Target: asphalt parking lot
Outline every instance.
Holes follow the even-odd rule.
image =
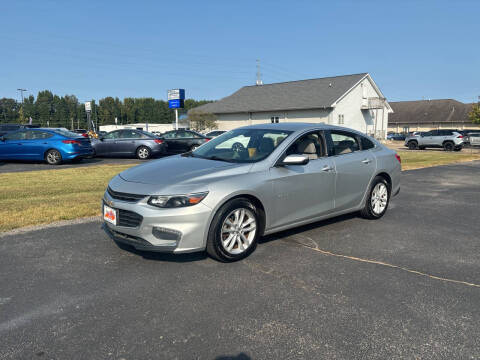
[[[17,172],[33,171],[44,170],[55,170],[76,167],[89,166],[96,165],[119,164],[139,164],[142,162],[136,159],[130,158],[102,158],[96,157],[94,158],[84,159],[80,162],[76,163],[66,162],[60,165],[50,165],[44,162],[7,161],[0,161],[0,173]]]
[[[387,214],[380,221],[370,221],[347,215],[267,237],[247,260],[231,264],[218,263],[200,254],[177,256],[134,252],[121,249],[103,234],[99,221],[0,236],[0,359],[38,358],[43,359],[415,359],[478,359],[480,355],[480,246],[479,238],[480,161],[403,172],[401,193],[393,201]]]

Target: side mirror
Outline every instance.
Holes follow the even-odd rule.
[[[282,161],[278,163],[279,166],[296,165],[305,165],[309,163],[309,157],[305,155],[297,154],[293,154],[285,157]]]

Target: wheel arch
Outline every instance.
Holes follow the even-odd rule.
[[[257,209],[259,209],[258,214],[260,218],[260,236],[262,236],[265,230],[267,217],[266,216],[266,212],[264,204],[258,196],[247,191],[240,191],[222,199],[212,211],[211,215],[208,221],[208,225],[205,230],[204,239],[204,246],[206,246],[207,237],[214,218],[217,213],[225,204],[232,200],[240,198],[244,198],[252,202]]]

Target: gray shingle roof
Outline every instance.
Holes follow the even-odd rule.
[[[394,111],[394,113],[389,115],[389,124],[406,123],[444,123],[459,122],[472,123],[468,118],[468,114],[471,110],[473,104],[467,104],[451,99],[440,99],[436,100],[420,100],[414,101],[388,102]]]
[[[201,111],[219,114],[226,113],[272,111],[302,109],[326,108],[329,107],[340,97],[344,94],[358,82],[368,74],[366,73],[322,78],[287,82],[268,84],[257,86],[256,85],[243,87],[231,95],[224,98],[218,101],[200,106],[189,111]]]

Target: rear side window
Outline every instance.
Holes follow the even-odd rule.
[[[121,130],[120,138],[126,139],[137,138],[141,138],[142,136],[143,135],[135,131],[131,130],[123,130],[122,132]]]
[[[358,141],[355,135],[351,133],[347,132],[339,131],[330,131],[331,139],[331,143],[329,147],[329,153],[331,156],[338,155],[342,155],[354,152],[360,149]]]
[[[360,138],[362,151],[363,150],[367,150],[375,147],[375,144],[369,139],[365,137],[361,136]]]
[[[27,133],[26,138],[29,139],[35,140],[36,139],[45,139],[49,138],[53,136],[51,133],[43,131],[27,131]]]

